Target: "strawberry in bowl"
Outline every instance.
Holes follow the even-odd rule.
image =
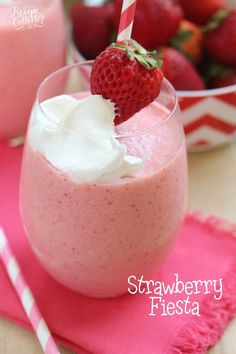
[[[209,22],[202,27],[203,41],[203,49],[205,52],[205,57],[201,69],[207,86],[205,90],[196,91],[183,89],[177,92],[183,113],[183,119],[187,141],[188,151],[200,151],[220,146],[234,139],[236,135],[236,37],[236,7],[230,10],[225,7],[222,11],[222,3],[217,3],[221,5],[221,10],[214,13]],[[190,2],[195,4],[197,2]]]

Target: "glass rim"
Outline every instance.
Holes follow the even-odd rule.
[[[81,66],[92,65],[94,62],[94,60],[89,60],[78,63],[66,65],[58,69],[47,76],[40,84],[37,90],[35,104],[39,109],[42,114],[54,124],[71,133],[74,134],[85,137],[86,136],[90,137],[106,139],[110,139],[110,136],[105,136],[96,134],[92,134],[82,133],[77,130],[65,127],[64,125],[57,122],[45,112],[39,100],[39,96],[44,86],[48,81],[61,72],[70,70]],[[158,129],[169,122],[169,121],[175,117],[175,113],[178,107],[178,99],[177,94],[172,84],[164,77],[163,84],[166,84],[170,91],[173,98],[173,107],[167,115],[160,121],[153,125],[149,127],[142,129],[138,132],[121,134],[115,134],[112,138],[132,138],[142,136],[147,134],[154,130]],[[159,96],[152,102],[158,102]],[[142,108],[145,109],[146,107]]]

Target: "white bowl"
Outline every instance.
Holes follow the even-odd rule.
[[[236,136],[236,85],[226,87],[199,91],[177,91],[177,94],[183,114],[183,122],[185,130],[188,150],[192,152],[205,150],[214,148],[232,141]],[[236,0],[226,0],[226,4],[230,8],[236,7]]]

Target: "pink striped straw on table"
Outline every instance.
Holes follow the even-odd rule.
[[[118,32],[117,41],[128,40],[131,38],[133,23],[135,11],[137,0],[123,0],[123,4],[122,7],[120,20]]]
[[[5,234],[2,228],[0,226],[0,256],[2,259],[4,265],[12,284],[16,291],[23,307],[31,324],[40,343],[45,354],[51,354],[61,354],[60,353],[54,341],[45,321],[42,316],[38,308],[30,289],[27,284],[16,260],[11,250]]]

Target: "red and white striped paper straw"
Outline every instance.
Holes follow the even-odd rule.
[[[128,40],[131,38],[133,23],[135,11],[137,0],[123,0],[123,2],[120,20],[118,32],[117,41]]]
[[[31,323],[37,337],[45,354],[60,354],[45,321],[42,316],[38,308],[30,289],[27,284],[16,260],[10,248],[9,244],[2,228],[0,226],[0,256],[2,259],[4,265],[12,284],[16,291],[27,316]]]

